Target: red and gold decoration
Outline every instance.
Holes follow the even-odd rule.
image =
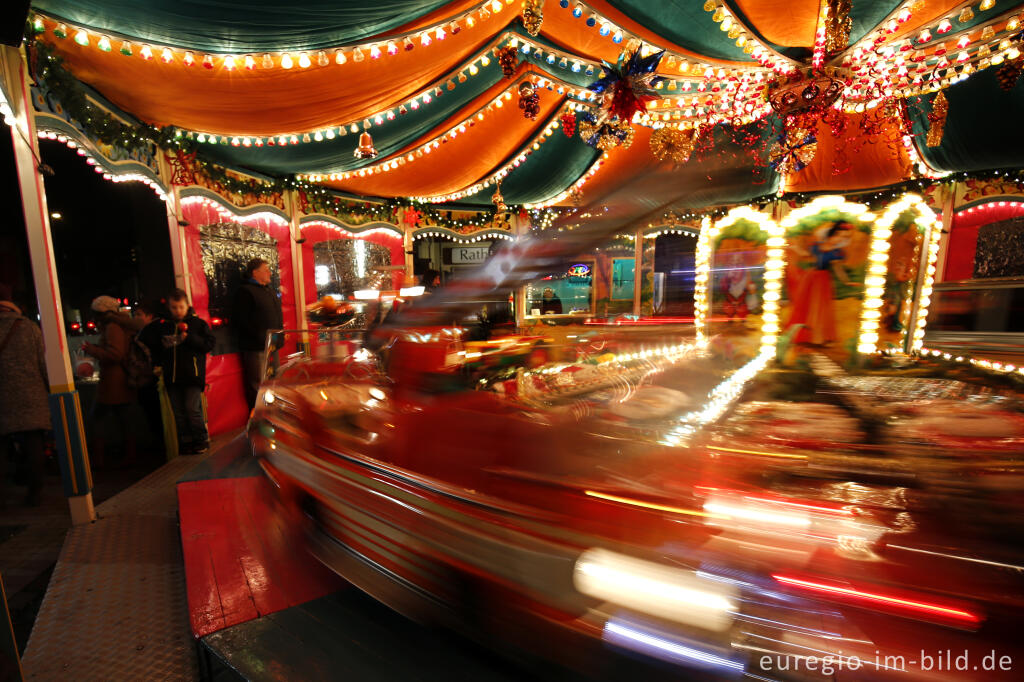
[[[505,78],[512,78],[515,73],[518,61],[518,51],[515,47],[509,46],[504,46],[496,50],[496,54],[500,67]]]
[[[926,139],[926,143],[928,147],[936,147],[940,146],[943,138],[945,125],[948,113],[949,104],[944,92],[940,91],[933,101],[931,111],[928,115],[928,119],[930,123]]]
[[[653,156],[661,161],[671,161],[675,163],[684,163],[689,159],[694,147],[696,133],[695,129],[683,130],[667,127],[655,130],[651,135],[649,144]]]
[[[817,142],[815,134],[806,128],[788,128],[786,132],[779,136],[769,153],[769,162],[779,173],[786,175],[801,171],[812,161],[817,151]]]
[[[570,111],[565,113],[560,117],[560,121],[563,133],[570,138],[575,134],[577,122],[576,117],[574,112]]]
[[[523,110],[524,117],[531,120],[535,120],[540,111],[539,96],[533,83],[529,81],[524,81],[518,86],[519,96],[519,108]]]
[[[844,84],[836,75],[816,74],[808,70],[794,72],[788,76],[784,76],[770,82],[767,87],[767,98],[772,108],[782,116],[800,116],[810,114],[817,119],[835,103],[843,93]]]
[[[532,36],[537,36],[540,32],[543,21],[543,8],[544,0],[523,0],[521,17],[523,25],[527,32]]]
[[[374,146],[373,140],[371,134],[368,132],[364,132],[360,135],[359,144],[354,152],[354,157],[361,159],[375,158],[378,154],[378,153]]]

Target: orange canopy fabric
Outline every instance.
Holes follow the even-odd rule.
[[[836,138],[825,123],[819,123],[816,136],[818,146],[816,156],[805,169],[787,176],[787,190],[797,192],[831,190],[870,189],[900,182],[911,177],[912,166],[908,153],[901,143],[902,132],[898,118],[875,118],[875,114],[849,114],[846,132]],[[874,134],[864,134],[861,127],[867,120],[881,122],[881,128]]]
[[[430,153],[417,158],[396,169],[366,177],[353,177],[347,180],[324,182],[330,187],[352,193],[374,196],[418,196],[447,194],[463,190],[494,172],[505,159],[517,151],[536,134],[536,122],[524,118],[513,97],[501,107],[484,111],[483,120],[475,120],[468,124],[466,132],[446,141]],[[509,83],[501,82],[464,108],[453,120],[461,120],[502,92]],[[541,99],[540,122],[548,118],[563,104],[561,98],[547,97]],[[428,140],[448,129],[448,124],[423,136],[422,140]],[[410,149],[406,149],[391,158],[403,157]]]
[[[312,65],[308,68],[246,70],[240,63],[234,71],[226,71],[221,63],[209,70],[197,63],[190,68],[181,64],[182,53],[178,51],[175,61],[165,65],[156,54],[152,61],[82,46],[69,39],[49,41],[79,79],[95,88],[114,104],[149,123],[174,126],[209,133],[237,135],[269,135],[313,130],[362,119],[412,96],[444,76],[486,46],[493,36],[486,30],[466,29],[446,39],[443,46],[420,47],[376,60],[366,56],[361,63],[349,58],[345,64]],[[385,74],[387,87],[380,87]]]
[[[819,11],[819,0],[737,0],[736,4],[759,33],[767,40],[778,45],[790,47],[813,45]]]

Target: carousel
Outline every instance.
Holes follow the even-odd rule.
[[[291,632],[255,636],[269,619],[352,586],[412,621],[453,631],[499,653],[474,674],[513,675],[623,679],[637,676],[778,679],[942,679],[1015,679],[1022,650],[1012,628],[1023,610],[1024,354],[1019,316],[1024,279],[1023,5],[1001,0],[639,2],[632,0],[406,0],[388,3],[186,3],[36,0],[20,48],[4,48],[1,110],[14,133],[37,286],[55,302],[41,311],[50,377],[68,434],[78,433],[77,396],[61,338],[64,327],[45,204],[31,157],[40,139],[59,140],[111,182],[145,182],[165,204],[175,276],[200,316],[229,333],[231,295],[249,258],[270,262],[286,328],[269,334],[257,408],[243,403],[241,358],[227,343],[208,363],[207,403],[211,434],[238,434],[222,472],[248,466],[251,482],[193,481],[178,486],[190,623],[205,678],[273,679],[273,661],[288,661],[288,675],[330,680],[331,647]],[[251,563],[235,572],[233,552],[209,545],[200,508],[225,491],[256,500],[267,527],[240,549]],[[69,436],[61,460],[76,523],[92,514],[86,443]],[[327,639],[348,637],[375,616],[319,607]],[[968,668],[934,666],[938,649],[965,655]]]

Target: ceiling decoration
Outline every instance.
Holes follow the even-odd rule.
[[[33,62],[40,93],[85,117],[114,115],[110,125],[86,127],[92,135],[116,135],[120,145],[134,137],[271,181],[310,183],[351,195],[490,209],[499,183],[502,203],[538,209],[561,205],[564,214],[639,225],[646,217],[793,191],[875,188],[909,181],[924,173],[1021,166],[1024,144],[1004,144],[1020,135],[1022,51],[1022,3],[1008,0],[706,0],[493,0],[364,2],[239,0],[34,0],[29,32],[41,56]]]

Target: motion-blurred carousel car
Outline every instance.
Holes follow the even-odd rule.
[[[907,383],[882,404],[864,408],[868,388],[830,372],[802,402],[764,395],[766,355],[739,367],[700,351],[688,334],[657,326],[590,333],[558,346],[541,337],[509,336],[469,342],[466,326],[439,321],[465,318],[445,306],[467,293],[459,290],[413,305],[398,321],[370,333],[335,329],[288,333],[271,365],[248,430],[254,452],[277,491],[283,515],[307,531],[313,553],[328,566],[385,604],[418,621],[447,625],[512,654],[537,657],[597,678],[679,675],[682,668],[705,677],[769,679],[946,679],[951,667],[959,679],[1015,679],[1021,647],[1013,627],[1024,606],[1024,554],[989,515],[954,524],[959,509],[973,514],[994,484],[949,486],[953,474],[992,468],[936,465],[948,448],[967,439],[990,458],[1019,461],[1020,415],[1012,406],[958,406],[947,422],[931,423],[945,409],[901,404],[897,396],[923,395]],[[1018,493],[1000,492],[999,509],[1014,509]],[[978,430],[997,428],[990,441]]]

